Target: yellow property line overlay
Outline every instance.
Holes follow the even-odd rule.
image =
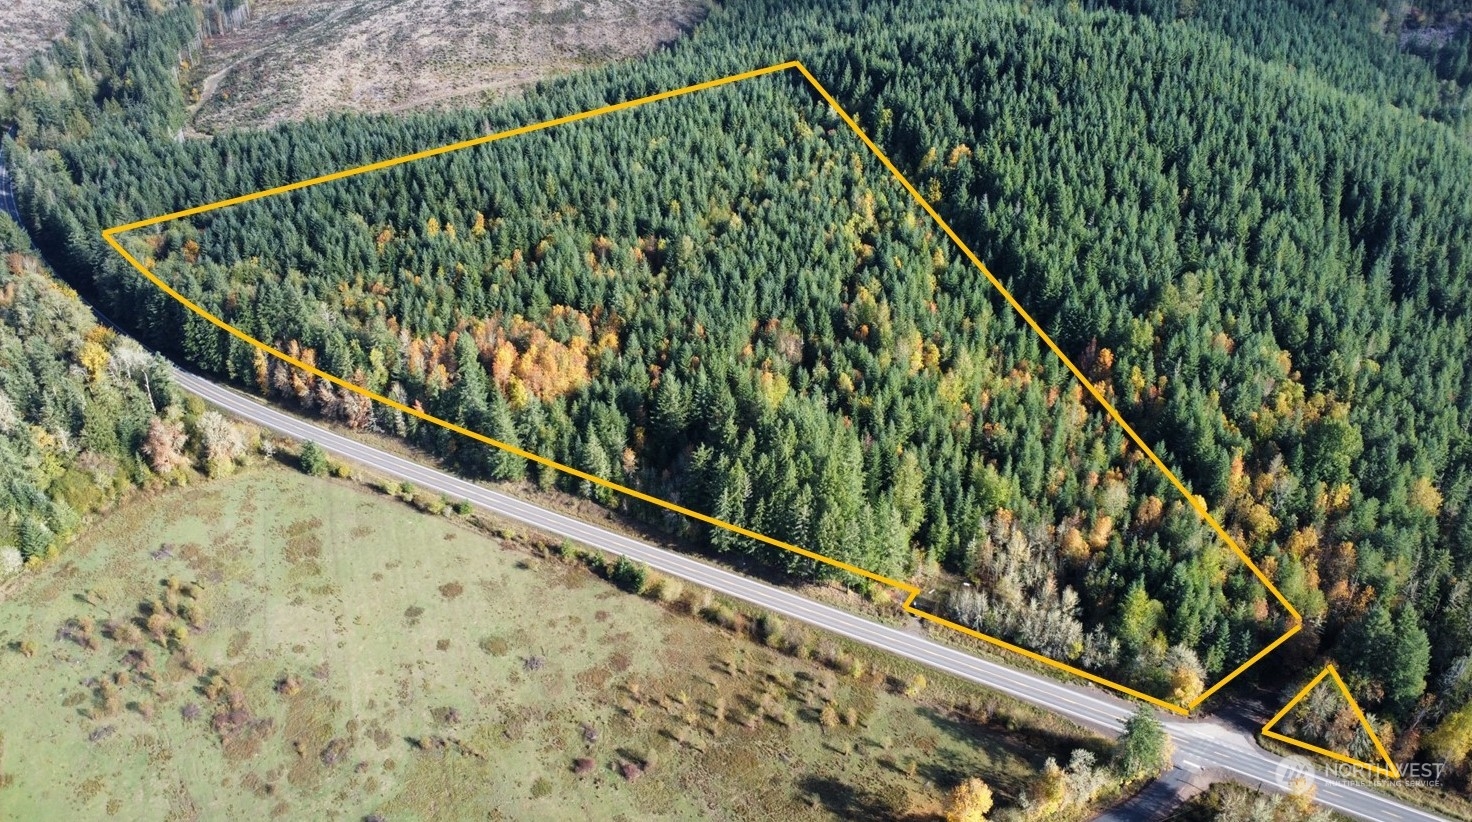
[[[812,74],[798,61],[794,60],[733,75],[373,163],[110,228],[101,232],[107,243],[154,285],[208,322],[261,351],[324,380],[402,412],[496,448],[671,511],[906,592],[903,609],[913,615],[1184,716],[1227,683],[1242,673],[1301,629],[1301,616],[1227,533],[1206,508],[1171,471],[1024,308]],[[136,259],[119,243],[117,236],[128,231],[480,145],[787,70],[797,71],[855,134],[1071,372],[1198,513],[1273,595],[1291,617],[1290,629],[1184,707],[913,607],[920,590],[916,585],[883,576],[647,494],[472,431],[329,374],[235,328],[176,291]]]
[[[1327,666],[1265,725],[1261,731],[1263,735],[1331,758],[1338,761],[1364,768],[1372,772],[1395,779],[1401,778],[1401,774],[1360,707],[1333,665]],[[1389,767],[1384,767],[1361,761],[1270,730],[1316,687],[1326,678],[1331,678],[1347,701],[1357,719],[1369,736],[1378,754]]]

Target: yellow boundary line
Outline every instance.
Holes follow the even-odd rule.
[[[797,60],[741,73],[365,165],[110,228],[101,232],[105,240],[149,281],[197,315],[253,347],[324,380],[415,417],[505,451],[640,500],[906,592],[903,608],[906,612],[1183,716],[1301,629],[1301,616],[1227,533],[1206,508],[1168,468],[1101,393],[868,136],[823,85]],[[1280,637],[1183,707],[913,607],[919,588],[715,518],[498,441],[393,400],[321,370],[240,331],[183,296],[132,256],[116,238],[128,231],[435,156],[786,70],[796,70],[855,134],[1031,328],[1183,496],[1187,502],[1246,565],[1290,615],[1292,626]]]
[[[1337,671],[1331,663],[1276,714],[1261,730],[1263,735],[1358,767],[1362,767],[1375,773],[1395,779],[1401,778],[1400,772]],[[1285,735],[1272,730],[1273,726],[1281,720],[1316,687],[1327,677],[1331,678],[1347,701],[1356,717],[1369,736],[1378,754],[1389,768],[1359,760]]]

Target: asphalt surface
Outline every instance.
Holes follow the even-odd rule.
[[[257,399],[176,368],[174,374],[179,386],[233,415],[292,438],[315,441],[332,454],[523,523],[552,534],[640,561],[656,570],[1009,695],[1114,737],[1136,705],[1085,685],[1062,682],[973,656],[913,633],[901,630],[822,604],[792,592],[575,519],[364,444],[278,410]],[[1258,747],[1249,736],[1210,721],[1162,719],[1175,744],[1174,771],[1163,779],[1167,782],[1225,779],[1264,790],[1279,791],[1278,772],[1283,759]],[[1443,818],[1358,786],[1319,774],[1315,780],[1318,802],[1343,814],[1373,822],[1424,822]],[[3,154],[0,149],[0,208],[20,220]],[[1131,818],[1115,812],[1105,819]],[[1148,820],[1155,810],[1133,818]]]
[[[811,600],[798,594],[538,506],[373,447],[278,410],[259,400],[176,368],[175,377],[181,387],[233,415],[292,438],[315,441],[331,454],[458,500],[462,499],[497,515],[579,543],[627,556],[656,570],[1009,695],[1112,736],[1120,733],[1124,722],[1136,709],[1134,704],[1085,685],[1062,682],[970,655],[912,632],[892,627]],[[1207,720],[1194,721],[1171,717],[1162,719],[1175,744],[1173,779],[1196,776],[1229,780],[1269,791],[1282,791],[1278,775],[1283,759],[1258,747],[1250,736]],[[1362,787],[1318,773],[1315,780],[1318,802],[1346,815],[1374,822],[1406,822],[1444,819]]]
[[[1133,797],[1096,817],[1092,822],[1161,822],[1172,819],[1182,811],[1181,805],[1206,789],[1214,779],[1204,772],[1191,773],[1182,768],[1177,768],[1153,781]]]
[[[19,224],[21,219],[17,204],[14,195],[7,167],[4,161],[4,155],[3,144],[0,144],[0,210],[10,215]]]

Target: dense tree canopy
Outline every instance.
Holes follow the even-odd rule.
[[[6,214],[0,217],[0,443],[0,550],[17,549],[24,559],[51,557],[82,522],[84,516],[111,503],[121,492],[152,475],[147,460],[150,428],[179,416],[167,367],[135,345],[98,324],[76,294],[51,278],[21,230]]]
[[[1308,619],[1296,659],[1334,653],[1376,711],[1429,727],[1467,701],[1472,561],[1472,373],[1472,163],[1458,45],[1401,52],[1398,29],[1372,3],[1120,3],[1121,10],[1001,3],[783,3],[746,0],[721,7],[685,41],[645,60],[576,75],[491,109],[386,118],[353,117],[177,142],[183,99],[169,67],[195,34],[190,8],[124,3],[83,21],[13,94],[21,201],[34,235],[66,272],[149,341],[198,366],[353,424],[408,435],[483,477],[517,479],[527,467],[269,363],[156,294],[97,241],[99,228],[786,59],[802,58],[1253,556]],[[1265,596],[998,297],[802,84],[776,75],[129,234],[128,242],[177,287],[245,328],[333,372],[519,446],[888,574],[926,576],[943,569],[974,583],[949,605],[958,618],[1066,659],[1148,680],[1158,693],[1198,691],[1284,626]],[[818,569],[724,533],[700,531],[716,550],[756,552],[779,570],[806,577]],[[1374,644],[1387,619],[1399,641]]]

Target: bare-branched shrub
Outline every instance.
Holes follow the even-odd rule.
[[[0,550],[0,577],[9,576],[19,573],[24,568],[24,559],[19,549],[12,546],[2,546]]]

